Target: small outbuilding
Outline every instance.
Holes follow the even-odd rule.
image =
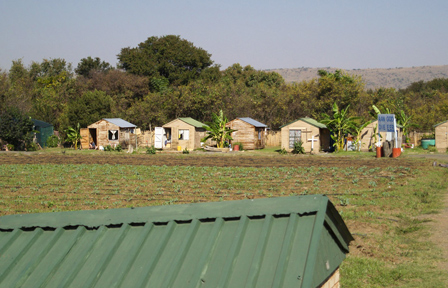
[[[302,141],[302,145],[307,153],[313,151],[313,153],[317,153],[320,151],[326,151],[330,150],[330,132],[328,128],[323,124],[311,118],[305,117],[296,120],[288,124],[281,126],[281,148],[288,151],[292,151],[294,147],[294,143],[297,142]]]
[[[442,152],[443,153],[448,151],[448,120],[441,123],[434,125],[435,131],[435,145],[438,152]]]
[[[80,132],[82,137],[81,144],[82,149],[89,149],[89,145],[93,142],[97,148],[100,146],[105,147],[109,145],[113,148],[120,144],[123,149],[127,149],[131,145],[133,148],[137,147],[135,130],[137,126],[120,118],[104,118],[90,125],[86,128],[82,128]]]
[[[376,135],[377,141],[380,141],[382,143],[387,140],[391,141],[394,140],[395,135],[391,132],[378,132],[378,120],[373,121],[361,131],[361,141],[360,139],[361,144],[360,151],[367,152],[371,150],[375,143],[375,135],[374,131],[376,131]],[[401,147],[403,135],[402,130],[402,126],[397,124],[397,141],[398,147]]]
[[[48,138],[54,134],[54,128],[52,124],[42,121],[34,119],[32,119],[34,125],[33,130],[36,131],[35,134],[35,141],[43,148],[47,146],[46,142]]]
[[[163,149],[188,150],[193,150],[201,147],[201,141],[206,135],[206,130],[202,127],[206,125],[190,117],[182,117],[174,120],[162,126],[164,130],[163,143]]]
[[[78,211],[0,216],[0,287],[7,287],[186,287],[237,287],[332,288],[339,287],[339,268],[349,251],[349,244],[353,238],[338,212],[326,196],[318,195],[300,196],[160,206],[114,209],[90,211]]]
[[[248,117],[244,117],[242,118],[237,118],[227,123],[225,126],[237,131],[232,132],[232,144],[237,143],[242,143],[244,149],[247,150],[263,149],[266,145],[267,125]]]

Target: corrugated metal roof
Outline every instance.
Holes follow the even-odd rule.
[[[253,119],[249,117],[244,117],[240,118],[236,118],[239,119],[248,123],[258,128],[267,128],[267,125],[264,124]]]
[[[190,117],[180,117],[182,118],[177,118],[179,119],[186,123],[191,125],[197,128],[203,128],[203,126],[206,125]]]
[[[433,125],[434,128],[447,122],[448,122],[448,120],[441,122],[437,124]],[[397,124],[397,126],[398,126],[398,125]]]
[[[120,127],[121,128],[136,128],[137,126],[120,118],[103,118],[103,120],[105,120],[111,123]]]
[[[32,120],[34,124],[34,126],[38,126],[44,128],[53,127],[53,125],[51,124],[40,120],[32,119]]]
[[[305,122],[318,128],[324,129],[327,128],[325,124],[321,123],[314,119],[312,118],[307,117],[303,118],[300,118],[282,126],[279,128],[282,128],[300,120]]]
[[[311,195],[304,196],[151,207],[106,210],[0,216],[0,287],[204,287],[316,287],[324,282],[340,264],[348,251],[348,244],[353,239],[335,208],[325,196]]]

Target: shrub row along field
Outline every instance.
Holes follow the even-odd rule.
[[[233,200],[311,194],[326,194],[336,206],[356,240],[352,243],[350,254],[341,269],[343,287],[385,287],[407,285],[414,287],[442,287],[447,274],[437,269],[435,263],[440,260],[437,248],[427,241],[426,214],[436,213],[441,207],[440,199],[446,191],[446,170],[431,166],[426,162],[407,158],[384,160],[371,158],[304,156],[210,157],[203,155],[162,155],[98,156],[79,153],[79,155],[46,155],[49,163],[58,163],[63,159],[68,163],[104,163],[105,159],[117,162],[128,162],[134,164],[29,164],[25,165],[16,163],[41,163],[42,155],[9,155],[0,157],[0,210],[0,215],[60,211],[130,207]],[[231,167],[204,166],[208,160],[209,165],[231,163],[235,165]],[[247,163],[257,163],[257,167],[237,167],[239,162],[243,166]],[[167,163],[174,166],[160,164]]]

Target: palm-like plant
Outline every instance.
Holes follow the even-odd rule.
[[[332,133],[331,137],[335,141],[334,145],[337,151],[343,149],[344,143],[344,135],[351,131],[355,128],[355,121],[359,117],[350,116],[349,118],[348,113],[349,105],[344,109],[339,109],[338,105],[335,102],[333,105],[333,115],[331,116],[327,114],[323,114],[324,119],[321,122],[327,125],[327,126]]]
[[[67,138],[66,136],[67,141],[73,144],[76,151],[78,142],[82,139],[82,136],[80,134],[80,125],[78,122],[77,127],[76,129],[75,129],[71,127],[65,130],[66,134]]]
[[[224,143],[228,140],[233,140],[231,136],[231,132],[237,131],[226,127],[228,120],[224,115],[222,110],[220,110],[219,114],[212,113],[212,122],[206,122],[207,125],[204,125],[203,128],[207,130],[208,135],[200,141],[204,142],[209,139],[216,141],[217,145],[217,148],[224,148]]]

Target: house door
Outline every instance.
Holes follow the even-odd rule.
[[[162,149],[163,147],[163,140],[165,132],[164,128],[160,127],[155,127],[154,138],[154,147],[157,149]]]
[[[88,128],[81,128],[80,131],[80,136],[82,137],[80,141],[81,141],[81,149],[89,149],[89,145],[90,141],[89,136],[90,135],[89,130]]]

